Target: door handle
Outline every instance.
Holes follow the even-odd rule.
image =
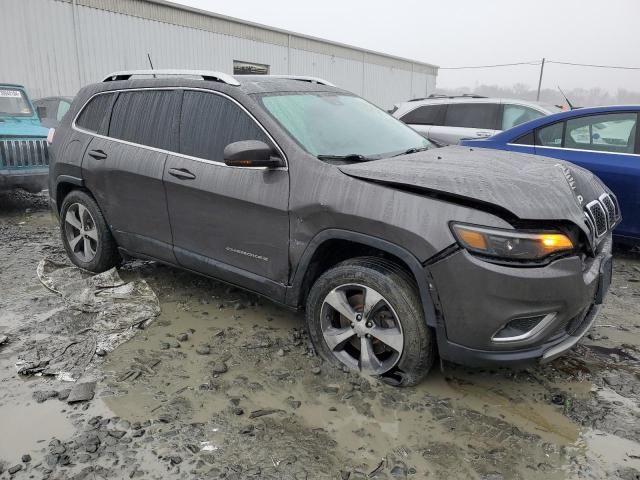
[[[107,158],[107,154],[103,151],[101,150],[92,150],[88,152],[88,155],[97,160],[103,160]]]
[[[196,178],[196,175],[184,168],[169,168],[168,173],[173,176],[179,179],[184,180],[192,180]]]

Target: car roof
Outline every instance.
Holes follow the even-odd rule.
[[[561,112],[536,119],[519,125],[503,132],[497,134],[491,138],[498,143],[503,141],[507,142],[523,135],[534,129],[568,119],[590,115],[621,112],[640,112],[640,105],[616,105],[612,106],[603,106],[579,108],[572,110]]]

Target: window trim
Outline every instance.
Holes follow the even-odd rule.
[[[74,117],[71,126],[73,130],[96,137],[157,152],[223,167],[235,169],[264,170],[283,170],[287,171],[289,166],[288,159],[281,147],[258,119],[245,107],[238,101],[232,97],[224,93],[218,91],[200,88],[190,87],[146,87],[144,88],[124,88],[111,90],[107,90],[93,94],[81,107]],[[239,107],[252,119],[271,141],[284,161],[285,166],[276,168],[262,167],[230,166],[222,162],[191,156],[176,152],[127,141],[111,137],[94,132],[89,131],[77,126],[76,122],[78,118],[92,100],[99,95],[114,93],[141,91],[156,91],[154,90],[183,91],[198,91],[221,96],[233,102]],[[109,110],[109,124],[113,108],[113,102]],[[115,94],[115,99],[119,96]]]

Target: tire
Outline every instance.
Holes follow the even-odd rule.
[[[311,288],[306,303],[306,321],[311,340],[320,356],[333,365],[344,366],[378,378],[387,383],[398,386],[412,386],[417,384],[427,375],[434,361],[435,344],[433,332],[426,324],[416,285],[412,277],[396,264],[378,257],[361,257],[345,261],[330,269],[320,276]]]
[[[121,260],[117,249],[117,245],[104,218],[100,209],[95,201],[88,193],[78,190],[74,190],[65,197],[61,207],[60,222],[60,228],[63,245],[70,260],[80,268],[96,273],[104,272],[120,264]]]

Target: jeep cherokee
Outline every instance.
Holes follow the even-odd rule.
[[[114,73],[102,82],[82,88],[56,131],[51,150],[50,183],[51,206],[59,218],[63,244],[73,263],[95,273],[114,267],[126,256],[153,259],[248,289],[292,308],[305,308],[308,331],[319,354],[328,361],[403,386],[416,384],[431,368],[436,350],[443,359],[473,365],[551,360],[571,348],[592,325],[611,280],[611,229],[621,220],[616,199],[594,175],[569,163],[513,153],[455,147],[435,149],[418,133],[361,98],[321,80],[307,77],[234,76],[213,72],[146,71]]]

